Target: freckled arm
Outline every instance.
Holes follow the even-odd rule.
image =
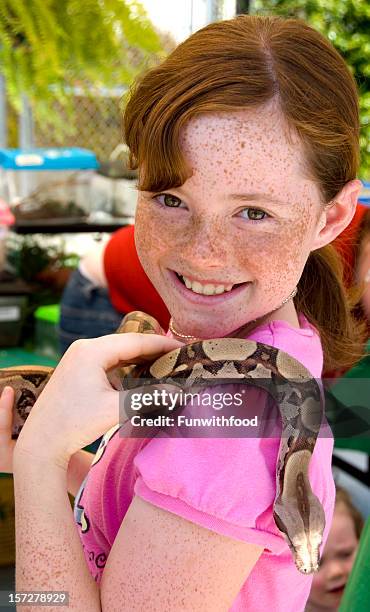
[[[69,612],[87,610],[94,612],[101,612],[99,587],[90,575],[78,534],[67,492],[67,471],[51,462],[40,460],[20,452],[14,457],[15,516],[16,526],[16,591],[69,591]],[[55,610],[55,606],[34,606],[22,606],[23,612],[44,612]]]
[[[149,503],[139,497],[135,496],[124,518],[109,555],[100,586],[103,612],[141,612],[146,609],[152,612],[171,612],[180,610],[184,612],[226,612],[230,609],[240,590],[263,552],[264,547],[230,538],[209,530]]]

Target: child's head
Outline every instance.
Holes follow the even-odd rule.
[[[314,576],[308,605],[308,609],[312,612],[333,612],[338,609],[341,598],[355,559],[359,539],[364,522],[361,514],[353,504],[347,491],[337,486],[335,506],[332,525],[328,537],[321,559],[319,571]]]
[[[242,16],[230,21],[211,24],[185,41],[159,66],[148,72],[137,84],[125,111],[125,133],[134,164],[139,166],[139,196],[136,223],[136,244],[143,267],[166,303],[179,329],[197,336],[221,336],[276,309],[298,284],[296,306],[321,328],[325,307],[327,358],[340,359],[330,332],[340,338],[343,355],[343,336],[347,342],[350,328],[347,307],[339,280],[340,268],[328,245],[346,226],[352,217],[360,185],[355,179],[358,166],[358,103],[355,83],[345,63],[329,42],[303,22],[276,18]]]

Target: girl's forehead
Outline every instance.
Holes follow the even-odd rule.
[[[333,547],[337,547],[357,539],[356,536],[354,521],[352,517],[346,509],[336,508],[334,513],[331,531],[329,541]]]
[[[193,172],[192,181],[216,183],[221,180],[226,185],[251,187],[255,188],[262,183],[277,189],[291,188],[295,190],[299,179],[300,185],[299,190],[308,188],[305,174],[303,147],[298,137],[289,130],[280,111],[271,106],[254,109],[230,112],[204,114],[193,118],[185,125],[180,134],[180,145]]]
[[[282,112],[275,104],[270,103],[259,107],[240,110],[200,114],[190,119],[183,128],[181,134],[181,139],[184,144],[191,144],[191,140],[201,140],[205,137],[210,138],[215,141],[224,141],[225,137],[231,138],[241,143],[247,138],[251,139],[255,135],[265,137],[266,141],[278,144],[282,143],[293,150],[300,147],[299,136],[289,129]]]

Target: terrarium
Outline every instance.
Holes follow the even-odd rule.
[[[78,148],[36,148],[27,150],[17,149],[0,149],[0,195],[10,206],[17,223],[30,223],[45,220],[49,222],[66,220],[70,223],[87,219],[90,212],[91,202],[91,181],[94,170],[98,168],[98,164],[95,154],[89,150]]]

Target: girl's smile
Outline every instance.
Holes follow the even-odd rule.
[[[167,270],[173,282],[175,291],[178,291],[183,298],[191,303],[208,307],[212,305],[217,305],[222,304],[226,301],[232,299],[240,293],[245,291],[249,287],[251,283],[247,282],[243,283],[228,284],[209,280],[200,282],[192,279],[190,288],[189,277],[185,277],[188,283],[182,281],[180,276],[172,270]]]
[[[219,280],[210,279],[206,280],[199,280],[199,279],[175,272],[176,275],[183,284],[189,289],[196,293],[200,293],[206,295],[211,295],[218,294],[222,293],[226,291],[230,291],[237,286],[237,283],[232,284],[224,283],[223,281]]]
[[[176,329],[198,337],[225,336],[250,321],[263,317],[275,310],[273,318],[284,318],[299,327],[293,301],[279,308],[284,300],[296,286],[310,252],[316,245],[315,240],[322,226],[323,202],[316,183],[305,176],[303,150],[297,137],[288,136],[286,126],[278,109],[272,103],[263,107],[228,113],[201,115],[190,120],[181,133],[180,143],[192,174],[181,187],[170,187],[161,193],[139,192],[135,236],[138,253],[144,269],[166,304],[173,318]]]

